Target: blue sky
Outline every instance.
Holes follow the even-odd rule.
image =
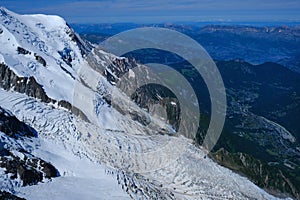
[[[146,0],[57,0],[0,0],[0,5],[18,13],[42,13],[59,15],[63,17],[70,23],[92,23],[133,22],[137,23],[193,21],[195,22],[202,21],[292,21],[300,21],[300,0]]]

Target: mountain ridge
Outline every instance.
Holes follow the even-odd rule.
[[[104,99],[104,95],[111,92],[114,87],[107,73],[115,71],[123,73],[128,63],[132,68],[135,63],[102,51],[93,52],[93,59],[87,62],[82,54],[78,43],[71,38],[76,34],[72,33],[64,21],[59,24],[61,29],[55,30],[50,23],[49,30],[40,18],[33,16],[22,16],[9,12],[5,14],[1,12],[1,29],[0,40],[3,45],[0,49],[3,68],[7,67],[20,77],[35,77],[38,87],[42,86],[46,94],[51,98],[57,101],[68,101],[74,104],[73,83],[83,90],[76,91],[78,100],[74,106],[86,113],[86,109],[91,108],[92,112],[87,117],[92,121],[85,121],[62,108],[35,99],[25,92],[20,90],[21,94],[8,87],[7,90],[0,89],[0,105],[8,110],[19,119],[36,130],[39,137],[32,141],[24,137],[16,142],[32,151],[34,155],[51,162],[58,170],[61,176],[56,178],[49,182],[32,186],[22,187],[15,185],[11,188],[6,188],[9,184],[2,186],[7,190],[26,198],[33,199],[41,198],[46,199],[67,197],[77,199],[88,197],[95,199],[102,195],[125,199],[129,197],[136,199],[144,198],[149,199],[193,199],[197,198],[220,199],[230,199],[234,198],[243,199],[278,199],[259,188],[247,179],[219,165],[205,156],[204,150],[195,146],[192,140],[179,136],[171,136],[158,132],[167,124],[157,123],[155,127],[147,127],[137,120],[132,119],[131,110],[123,113],[109,105],[108,101]],[[90,74],[98,72],[100,80],[91,80]],[[140,108],[135,108],[135,114],[143,116]],[[110,66],[109,63],[120,61],[120,65]],[[77,73],[82,67],[86,67],[83,74]],[[105,175],[104,169],[108,169],[110,176]],[[3,78],[4,82],[10,79],[11,75]],[[69,187],[70,183],[74,183],[76,189]],[[35,53],[43,58],[46,64],[40,58],[36,58]],[[12,77],[17,84],[18,78]],[[1,168],[1,173],[8,170]],[[92,191],[87,190],[90,185]],[[94,101],[88,102],[89,98]]]

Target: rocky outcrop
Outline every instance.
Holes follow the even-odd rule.
[[[46,67],[46,63],[45,59],[41,57],[41,56],[36,53],[34,53],[34,56],[37,61],[45,67]],[[18,54],[22,54],[24,55],[31,54],[31,52],[21,47],[17,47],[17,50]]]
[[[44,180],[44,178],[50,179],[56,177],[60,176],[58,171],[54,166],[47,162],[32,155],[27,152],[24,152],[24,150],[20,149],[19,152],[24,157],[22,158],[16,156],[8,150],[6,151],[6,155],[0,157],[1,162],[0,163],[0,167],[5,169],[5,173],[10,175],[10,179],[15,179],[19,178],[23,181],[22,186],[34,185]]]
[[[35,59],[41,64],[45,67],[46,67],[46,62],[44,58],[43,58],[39,55],[35,53],[34,52]]]
[[[37,136],[37,135],[36,131],[27,125],[23,122],[20,122],[17,118],[7,111],[1,107],[0,108],[0,131],[3,132],[10,137],[17,139],[17,138],[26,136],[27,137],[33,137]]]
[[[46,94],[41,85],[39,85],[36,81],[34,77],[19,77],[11,70],[10,70],[8,66],[4,64],[0,64],[0,87],[1,87],[6,90],[13,89],[14,91],[27,94],[27,95],[35,98],[40,99],[44,102],[48,103],[53,102]]]
[[[65,48],[61,51],[58,51],[58,52],[63,60],[66,64],[72,67],[72,63],[73,59],[72,52],[73,54],[72,50],[68,49],[69,48]]]
[[[0,189],[0,199],[3,200],[26,200],[23,198],[21,198],[10,193],[6,191],[1,191]]]
[[[66,24],[68,28],[66,31],[66,32],[69,36],[73,42],[75,42],[78,46],[81,52],[82,56],[84,56],[88,55],[91,51],[93,47],[89,42],[85,41],[82,40],[72,29],[68,24]]]
[[[36,81],[34,77],[19,77],[6,65],[2,63],[0,63],[0,87],[6,90],[10,90],[11,89],[17,92],[27,94],[25,95],[39,99],[43,102],[48,103],[54,103],[52,104],[58,103],[58,105],[67,109],[76,115],[87,121],[89,121],[88,120],[84,113],[79,109],[71,105],[70,103],[63,100],[58,101],[53,99],[49,98],[41,85]]]
[[[157,85],[150,84],[145,87],[139,88],[133,95],[132,93],[131,99],[141,108],[152,115],[158,117],[172,126],[176,130],[178,129],[180,122],[180,108],[178,99],[175,96],[170,90],[164,87]],[[109,65],[104,70],[103,74],[109,82],[124,91],[131,87],[130,85],[117,85],[118,81],[128,73],[130,69],[137,67],[139,65],[134,58],[113,58]],[[149,125],[151,121],[143,112],[135,110],[127,110],[123,108],[118,105],[114,104],[114,108],[124,115],[129,114],[134,121],[136,121],[145,126]],[[107,103],[111,105],[111,101],[110,96],[105,96],[104,94],[103,98]],[[127,77],[123,78],[127,80]],[[169,132],[167,131],[161,131],[164,132]]]
[[[21,47],[17,47],[18,54],[23,54],[24,55],[31,54],[31,52]]]
[[[19,179],[22,181],[22,185],[24,186],[36,184],[43,181],[45,178],[48,179],[59,176],[59,172],[54,166],[47,162],[33,155],[27,151],[20,145],[20,141],[24,140],[31,137],[37,137],[37,132],[32,128],[20,121],[8,111],[0,107],[0,168],[4,169],[5,173],[11,180],[15,180]]]
[[[70,103],[64,100],[62,100],[58,102],[58,105],[65,108],[70,111],[75,115],[80,117],[82,119],[88,122],[89,122],[89,121],[86,115],[78,108],[74,106]]]
[[[162,86],[156,85],[151,84],[151,85],[144,86],[138,89],[132,96],[132,100],[136,102],[140,107],[144,109],[148,112],[153,115],[157,115],[158,117],[162,119],[169,124],[176,130],[178,129],[180,122],[180,108],[178,99],[175,96],[170,90]]]
[[[111,64],[107,66],[104,74],[109,82],[113,83],[117,81],[117,79],[121,77],[131,69],[137,66],[138,65],[135,59],[123,58],[116,58],[112,60]]]

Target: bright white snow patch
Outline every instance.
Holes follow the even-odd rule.
[[[33,152],[37,156],[52,163],[58,170],[61,174],[61,177],[55,178],[50,182],[44,183],[37,184],[39,185],[23,187],[16,189],[20,196],[30,200],[38,200],[42,199],[47,200],[47,199],[51,200],[70,199],[74,200],[91,199],[110,199],[121,200],[130,199],[128,195],[125,191],[123,191],[116,181],[114,176],[109,174],[109,170],[106,170],[104,167],[85,158],[80,158],[72,153],[67,151],[63,146],[52,141],[42,141],[40,147]]]
[[[71,31],[64,20],[58,16],[36,15],[19,15],[2,8],[1,7],[0,22],[0,27],[3,31],[0,35],[0,54],[4,57],[0,60],[5,60],[5,63],[19,76],[27,77],[32,76],[36,79],[38,83],[42,85],[48,96],[57,100],[65,100],[71,102],[72,100],[72,90],[74,82],[77,77],[77,71],[85,62],[77,43],[73,41],[69,35]],[[63,60],[61,53],[60,52],[68,51],[72,57],[71,66]],[[45,67],[35,59],[35,54],[42,57],[47,62]],[[20,47],[30,52],[30,54],[24,55],[18,53],[17,48]]]
[[[171,101],[171,105],[176,106],[177,104],[175,102]]]
[[[0,54],[0,63],[5,63],[5,60],[2,54]]]

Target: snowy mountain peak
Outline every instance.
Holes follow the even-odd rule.
[[[79,39],[62,18],[58,16],[38,15],[19,15],[2,8],[0,18],[1,23],[0,26],[1,32],[0,37],[1,45],[0,50],[1,60],[13,70],[18,76],[27,77],[33,76],[44,88],[49,97],[59,100],[65,100],[70,102],[72,98],[72,94],[70,92],[76,78],[76,73],[80,66],[85,62],[82,53],[87,50],[83,49],[86,45]],[[64,85],[59,85],[64,81]]]
[[[134,199],[277,199],[256,186],[247,179],[220,166],[205,155],[204,150],[193,145],[193,141],[182,136],[170,136],[157,131],[166,124],[160,121],[149,127],[139,121],[151,118],[145,112],[139,113],[141,109],[137,106],[131,107],[127,113],[122,110],[127,104],[116,107],[111,106],[106,98],[112,90],[116,90],[121,105],[123,99],[122,92],[109,81],[108,74],[117,78],[116,71],[120,74],[127,70],[127,65],[137,65],[127,60],[102,51],[91,51],[91,46],[80,39],[70,28],[63,19],[57,16],[37,15],[18,15],[1,7],[0,12],[0,81],[0,106],[8,110],[19,119],[37,131],[38,138],[17,140],[9,138],[0,137],[0,147],[3,142],[24,147],[26,151],[46,161],[50,161],[61,176],[49,182],[20,189],[20,185],[11,185],[12,191],[18,191],[22,196],[34,199],[113,199],[127,199],[127,195]],[[69,112],[58,108],[49,101],[42,102],[30,97],[37,97],[32,92],[39,93],[55,100],[73,103],[86,114],[89,120],[85,121]],[[109,169],[110,177],[105,176],[104,169]],[[85,55],[90,51],[91,53],[87,61]],[[0,167],[0,174],[6,173]],[[15,90],[15,86],[20,86],[19,90]],[[7,178],[5,183],[11,181]],[[56,177],[57,173],[50,177]]]

